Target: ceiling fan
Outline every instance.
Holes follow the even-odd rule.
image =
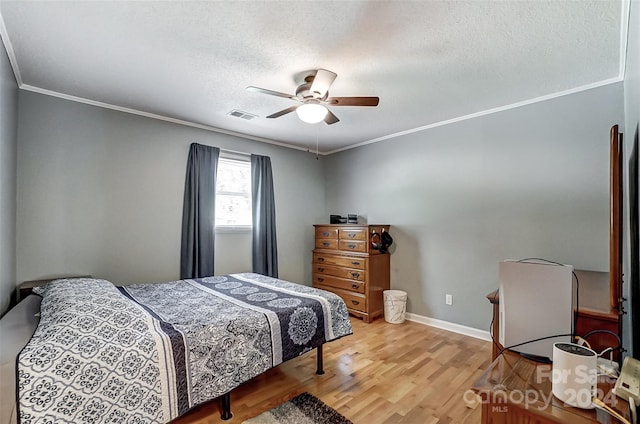
[[[377,106],[379,102],[379,97],[329,97],[329,88],[337,76],[336,73],[323,69],[318,69],[316,72],[306,76],[303,83],[297,87],[295,95],[288,94],[252,86],[248,86],[247,90],[275,96],[287,98],[302,103],[271,114],[266,118],[277,118],[291,112],[296,111],[301,120],[310,123],[317,123],[323,120],[327,124],[333,124],[340,121],[325,105],[336,106]]]

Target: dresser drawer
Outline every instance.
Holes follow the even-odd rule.
[[[361,294],[343,290],[341,289],[327,286],[314,284],[314,288],[315,287],[335,293],[343,299],[348,309],[352,309],[357,311],[366,313],[366,297]]]
[[[367,252],[367,245],[365,241],[348,240],[344,240],[340,239],[337,247],[341,250],[357,252],[363,252],[363,253]]]
[[[342,239],[347,240],[358,240],[363,241],[367,239],[367,233],[366,229],[350,228],[339,228],[339,237],[342,241]]]
[[[329,265],[319,264],[313,264],[313,272],[316,273],[323,274],[345,278],[357,280],[361,281],[365,281],[365,270],[353,269]]]
[[[320,284],[342,289],[359,293],[365,293],[365,283],[361,281],[350,280],[324,274],[313,273],[313,284],[316,285]]]
[[[315,248],[318,249],[326,249],[337,250],[339,246],[338,239],[316,239],[315,242]]]
[[[332,265],[342,266],[351,268],[362,269],[366,269],[367,262],[367,258],[362,258],[345,256],[341,256],[329,254],[314,252],[313,257],[314,263]]]
[[[316,227],[315,230],[315,238],[317,239],[338,238],[338,232],[339,232],[337,227]]]

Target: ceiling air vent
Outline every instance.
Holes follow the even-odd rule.
[[[249,113],[237,110],[233,110],[229,112],[228,111],[227,115],[248,120],[250,120],[255,118],[258,116]]]

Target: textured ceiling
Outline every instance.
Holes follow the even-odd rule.
[[[622,0],[540,1],[231,1],[185,2],[0,1],[0,29],[21,88],[45,92],[184,121],[299,148],[315,148],[317,138],[322,152],[334,151],[481,112],[620,79],[626,16]],[[292,100],[246,91],[252,85],[293,94],[308,70],[326,68],[339,74],[329,91],[332,96],[380,96],[379,107],[331,107],[341,121],[333,125],[302,123],[294,113],[268,120],[265,116],[295,104]],[[258,116],[251,121],[226,115],[234,108]]]

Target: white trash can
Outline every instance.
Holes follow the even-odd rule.
[[[405,317],[407,296],[406,292],[398,290],[383,290],[384,312],[384,316],[386,321],[393,324],[399,324],[405,322]]]

